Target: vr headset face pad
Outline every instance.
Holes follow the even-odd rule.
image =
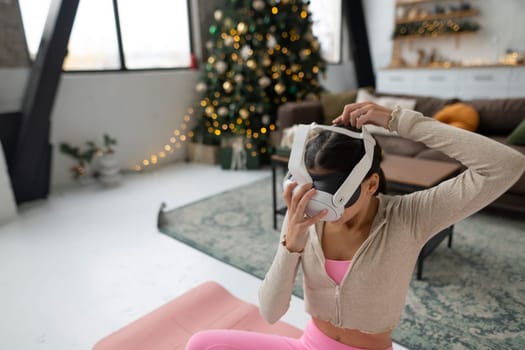
[[[318,192],[310,201],[305,212],[309,216],[315,215],[324,208],[329,210],[323,221],[336,221],[342,214],[344,209],[355,203],[359,199],[361,184],[372,165],[375,141],[371,135],[365,130],[361,133],[356,132],[333,126],[323,126],[315,124],[307,125],[302,124],[298,128],[294,137],[294,142],[289,162],[289,171],[291,176],[300,184],[311,182]],[[308,142],[314,139],[319,130],[328,130],[339,134],[343,134],[351,138],[362,140],[365,148],[365,153],[355,166],[350,172],[340,171],[334,171],[323,174],[312,174],[306,167],[305,156],[305,152]],[[310,134],[312,130],[314,135]]]
[[[314,188],[320,191],[326,192],[334,195],[347,178],[350,173],[340,172],[336,172],[324,174],[313,174],[309,172]],[[359,186],[347,203],[345,205],[346,209],[347,208],[354,204],[358,199],[360,195],[361,191],[361,186]]]

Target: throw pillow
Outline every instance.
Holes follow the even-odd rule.
[[[416,102],[416,99],[405,98],[393,96],[376,96],[364,89],[359,89],[357,94],[356,103],[369,101],[390,109],[394,109],[397,104],[403,109],[407,109],[414,110]],[[373,134],[386,135],[396,135],[396,132],[391,132],[388,130],[381,127],[369,124],[365,126],[369,132]]]
[[[369,101],[390,109],[394,109],[397,104],[403,109],[407,109],[414,110],[416,103],[416,99],[398,97],[394,96],[375,96],[365,89],[358,89],[356,100],[357,103],[362,102]]]
[[[525,145],[525,119],[523,119],[519,125],[514,129],[512,133],[508,136],[507,141],[509,144],[520,145]]]
[[[331,125],[333,120],[341,114],[345,105],[355,102],[357,94],[357,90],[352,90],[339,93],[323,92],[320,97],[323,112],[324,120],[324,124]]]
[[[290,149],[292,148],[295,133],[298,127],[298,125],[293,125],[293,126],[286,128],[282,130],[282,136],[279,147],[281,148]]]
[[[434,119],[450,125],[454,126],[470,131],[475,132],[479,124],[479,114],[475,108],[465,103],[454,103],[444,107],[434,115]]]

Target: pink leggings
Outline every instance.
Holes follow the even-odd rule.
[[[311,319],[306,327],[303,336],[298,339],[282,336],[247,331],[233,330],[209,330],[198,332],[192,336],[186,346],[186,350],[269,350],[267,349],[277,350],[364,350],[362,349],[346,345],[335,340],[327,336],[318,329]],[[384,350],[391,350],[394,348],[390,347]]]

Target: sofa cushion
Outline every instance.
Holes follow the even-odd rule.
[[[345,106],[345,105],[356,102],[357,90],[352,90],[339,93],[325,92],[321,93],[320,98],[323,110],[324,124],[330,125],[332,120],[339,116],[342,112]]]
[[[480,116],[480,124],[478,130],[479,133],[486,135],[498,135],[507,136],[518,126],[525,116],[525,96],[524,98],[502,99],[478,99],[467,101],[465,101],[474,107],[478,112]]]
[[[280,130],[299,123],[309,124],[313,122],[322,123],[323,121],[321,101],[316,100],[314,101],[288,102],[279,106],[277,113],[277,125]]]
[[[358,89],[356,100],[357,103],[362,102],[369,101],[377,104],[384,107],[392,109],[397,105],[404,109],[409,109],[413,110],[417,101],[413,98],[409,98],[396,96],[377,96],[371,93],[365,89]]]
[[[449,104],[454,103],[460,101],[457,99],[447,99],[435,97],[424,96],[410,95],[399,94],[393,95],[395,94],[376,92],[375,95],[378,96],[396,96],[404,98],[411,98],[416,100],[416,103],[414,109],[420,112],[426,116],[431,117],[445,106]]]
[[[525,117],[521,122],[512,132],[508,137],[506,141],[510,144],[517,145],[525,145]]]
[[[435,114],[434,117],[438,121],[473,132],[476,130],[479,124],[479,115],[477,111],[471,106],[465,103],[458,102],[458,103],[451,104],[446,106]]]

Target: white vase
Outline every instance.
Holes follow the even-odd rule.
[[[114,186],[120,184],[122,176],[121,173],[120,165],[116,156],[115,153],[106,153],[99,157],[98,162],[98,167],[99,179],[101,183],[107,186]]]

